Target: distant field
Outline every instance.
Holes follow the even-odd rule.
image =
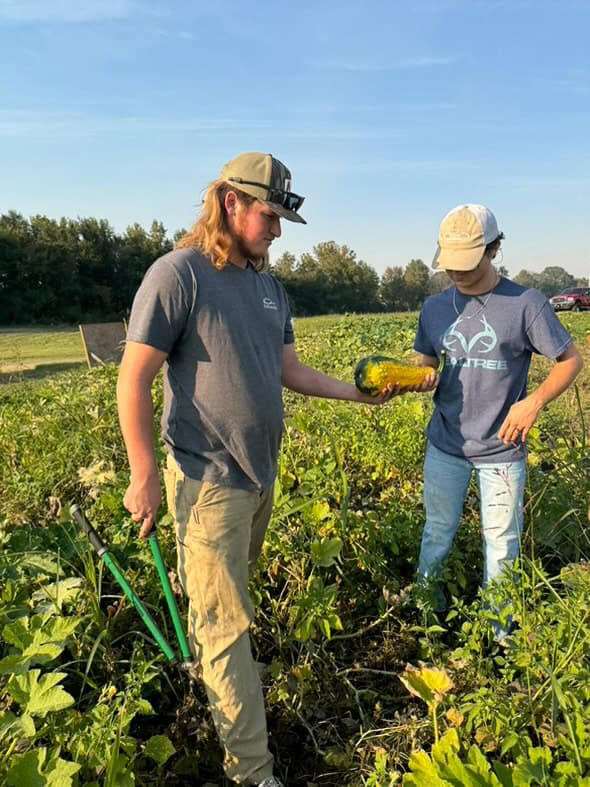
[[[16,328],[0,328],[0,384],[16,383],[43,378],[55,373],[71,369],[86,364],[82,341],[78,328],[70,326],[54,327],[25,326]],[[313,333],[321,327],[326,329],[345,318],[340,315],[329,315],[320,317],[296,319],[297,334],[302,338]]]
[[[70,326],[42,328],[36,325],[16,328],[0,328],[0,384],[16,383],[43,378],[52,374],[85,365],[85,356],[81,337],[78,328]],[[339,323],[345,324],[349,318],[343,315],[326,315],[317,317],[300,317],[295,319],[296,338],[306,344],[307,339],[322,331],[327,331]],[[559,318],[581,346],[590,341],[590,313],[577,314],[561,313]],[[387,320],[388,315],[375,315],[371,317],[377,322]],[[398,316],[407,326],[407,319],[415,315],[406,313]],[[408,335],[406,350],[411,355],[412,336]]]
[[[37,327],[14,329],[0,328],[0,383],[12,383],[41,378],[53,373],[70,369],[85,363],[84,351],[79,330],[73,327],[44,329]]]

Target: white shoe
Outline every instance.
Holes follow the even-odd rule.
[[[274,775],[266,778],[258,784],[258,787],[284,787],[283,783],[278,779]]]

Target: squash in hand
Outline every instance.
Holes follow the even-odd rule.
[[[423,367],[403,365],[398,363],[390,357],[379,355],[373,355],[364,358],[358,362],[354,374],[355,384],[358,390],[365,394],[376,396],[389,384],[396,385],[398,384],[403,387],[420,385],[426,378],[430,374],[434,371],[432,367]],[[446,359],[446,352],[442,349],[439,365],[436,371],[440,376],[444,368]]]

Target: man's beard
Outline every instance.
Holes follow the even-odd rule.
[[[268,264],[269,258],[268,251],[264,252],[262,255],[254,253],[250,247],[239,237],[235,239],[235,245],[237,250],[241,256],[253,262],[257,262],[259,261]]]

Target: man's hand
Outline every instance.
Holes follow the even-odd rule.
[[[166,353],[144,344],[127,341],[123,358],[120,366],[117,387],[117,396],[120,424],[126,447],[131,471],[131,480],[123,501],[125,506],[130,512],[134,521],[143,523],[140,532],[142,539],[147,536],[156,519],[161,499],[161,493],[158,467],[154,449],[153,428],[153,406],[151,392],[153,381],[166,358]]]
[[[570,386],[583,366],[583,361],[576,347],[572,343],[561,355],[557,357],[556,362],[544,382],[533,392],[523,400],[514,404],[510,409],[498,433],[498,437],[506,444],[515,443],[520,439],[525,444],[529,432],[543,406],[552,401]]]
[[[358,393],[358,401],[370,404],[377,405],[385,404],[392,398],[402,395],[409,392],[429,392],[438,386],[439,376],[433,369],[423,382],[417,385],[411,386],[392,385],[392,384],[387,385],[378,395],[374,396]]]
[[[498,437],[506,444],[517,444],[519,438],[522,443],[526,442],[529,432],[536,420],[543,405],[534,395],[532,395],[512,405],[498,433]]]
[[[132,519],[136,522],[143,522],[139,535],[142,539],[147,537],[156,520],[161,500],[161,492],[159,476],[157,472],[144,479],[132,479],[123,499],[124,507],[130,512]]]
[[[364,403],[372,405],[380,405],[384,404],[394,397],[401,395],[403,392],[401,385],[393,385],[389,384],[378,394],[374,396],[373,395],[365,394],[357,390],[355,392],[355,396],[354,400],[360,403]]]
[[[440,378],[438,373],[433,368],[431,371],[422,383],[414,386],[409,386],[402,388],[402,393],[409,392],[428,392],[434,390],[438,386]]]

